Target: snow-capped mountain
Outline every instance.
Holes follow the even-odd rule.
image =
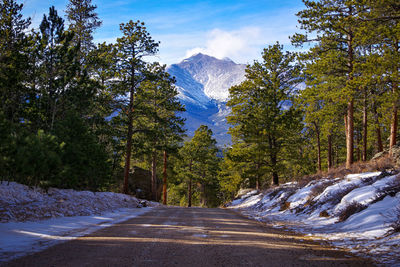
[[[210,56],[199,53],[176,64],[171,65],[168,69],[169,73],[176,78],[176,85],[178,89],[181,102],[185,105],[187,111],[183,115],[186,119],[186,127],[188,131],[188,135],[192,136],[195,130],[202,124],[209,126],[213,130],[214,136],[220,146],[230,142],[230,137],[227,133],[229,126],[227,125],[225,117],[229,114],[230,110],[225,106],[229,96],[229,88],[242,82],[245,78],[245,69],[246,65],[238,64],[227,58],[221,60]]]
[[[179,67],[185,70],[192,76],[194,80],[198,82],[204,86],[204,94],[212,99],[223,102],[227,101],[229,94],[228,88],[238,84],[244,80],[244,70],[246,66],[241,64],[237,64],[228,58],[222,60],[199,53],[185,60],[178,64]]]

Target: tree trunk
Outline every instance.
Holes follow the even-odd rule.
[[[354,100],[352,96],[347,104],[347,112],[346,147],[346,168],[349,169],[354,161],[353,155],[354,143],[354,118],[353,114],[354,106]],[[354,61],[353,40],[353,35],[350,28],[350,32],[347,37],[348,49],[348,79],[349,81],[353,80],[353,65]],[[353,16],[353,8],[351,5],[349,8],[349,16]]]
[[[201,203],[202,207],[206,207],[206,193],[205,176],[205,172],[203,172],[202,179],[203,177],[203,181],[200,185],[201,187]]]
[[[57,100],[58,99],[54,100],[54,104],[52,110],[51,121],[50,128],[50,132],[53,132],[54,127],[55,117],[57,109]]]
[[[123,192],[124,194],[128,194],[128,183],[129,177],[130,163],[132,144],[133,122],[133,110],[135,87],[136,87],[135,82],[135,69],[136,68],[132,67],[131,72],[131,84],[129,100],[129,108],[127,112],[128,112],[128,130],[126,144],[126,156],[124,170],[124,177]]]
[[[124,194],[128,194],[128,182],[129,178],[130,162],[132,145],[133,119],[133,96],[134,92],[132,87],[130,94],[130,99],[128,113],[128,128],[126,148],[126,154],[124,170],[124,177],[123,192]]]
[[[354,103],[352,99],[351,101],[348,102],[347,113],[347,125],[346,129],[347,133],[346,138],[346,168],[349,169],[353,163],[354,161],[353,153],[354,147],[354,129],[353,112],[354,106],[353,108]]]
[[[192,161],[191,159],[189,166],[190,177],[189,177],[188,194],[188,207],[191,207],[192,205],[192,172],[191,174],[192,170]]]
[[[279,178],[278,174],[276,170],[277,162],[277,157],[275,154],[271,156],[271,164],[273,167],[272,175],[272,179],[273,185],[279,185]]]
[[[357,161],[360,161],[361,159],[361,151],[360,147],[361,137],[359,132],[357,131],[355,134],[356,150],[355,152]]]
[[[336,154],[336,166],[339,166],[340,161],[339,160],[339,146],[336,146],[336,152],[335,150]]]
[[[330,133],[328,136],[328,171],[332,169],[333,165],[333,161],[332,154],[333,156],[332,149],[332,138]]]
[[[167,203],[167,153],[164,149],[163,156],[164,161],[163,172],[163,204],[166,205]]]
[[[381,130],[379,122],[379,117],[377,111],[377,109],[375,103],[373,108],[375,124],[376,140],[377,152],[382,152],[383,150],[383,146],[381,134]]]
[[[392,106],[392,110],[391,127],[390,142],[389,153],[391,157],[392,155],[392,149],[396,144],[397,131],[398,123],[398,116],[397,97],[397,83],[393,83],[392,88],[393,98],[394,100]]]
[[[274,170],[273,173],[273,185],[279,185],[279,177],[277,171]]]
[[[389,153],[391,157],[393,152],[392,150],[393,148],[396,144],[398,120],[398,115],[397,117],[398,109],[398,85],[397,81],[392,83],[393,103],[392,112],[391,127],[390,142]],[[398,44],[398,40],[397,39],[394,43],[394,47],[395,53],[398,53],[399,48]],[[393,70],[393,72],[397,72],[399,71],[397,67]]]
[[[260,167],[260,163],[257,163],[256,166],[256,174],[257,172],[256,177],[256,189],[259,190],[260,188],[260,176],[259,171]]]
[[[277,170],[276,171],[278,161],[277,158],[277,154],[276,150],[277,146],[276,140],[274,137],[270,136],[268,138],[269,143],[270,155],[270,156],[272,171],[272,184],[275,185],[279,185],[279,179],[278,175]]]
[[[368,121],[367,98],[367,91],[368,90],[364,89],[364,93],[363,118],[363,144],[362,161],[364,161],[364,163],[367,159],[367,137],[368,125]]]
[[[321,148],[320,137],[320,133],[319,128],[316,122],[313,122],[314,125],[317,138],[317,157],[318,171],[320,171],[322,170],[321,161]]]
[[[151,180],[151,185],[152,197],[154,201],[158,201],[157,192],[157,179],[156,174],[157,154],[155,150],[154,149],[152,156],[152,168],[151,175],[152,173]]]

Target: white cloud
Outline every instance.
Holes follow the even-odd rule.
[[[260,28],[256,27],[246,27],[238,30],[229,31],[225,31],[220,29],[214,29],[206,34],[206,41],[204,47],[197,47],[187,50],[185,57],[189,57],[194,54],[198,53],[202,53],[213,56],[217,58],[222,58],[227,57],[241,61],[248,59],[249,53],[253,54],[254,50],[258,50],[259,43],[262,36]]]
[[[234,30],[228,30],[214,29],[203,34],[202,39],[200,43],[195,44],[194,48],[186,49],[185,58],[189,57],[197,53],[202,53],[219,58],[227,57],[238,63],[252,63],[253,60],[260,59],[261,53],[264,48],[277,42],[277,41],[281,44],[285,45],[284,49],[290,49],[290,44],[289,35],[292,35],[296,30],[295,23],[283,23],[281,18],[268,24],[256,26],[244,27]]]

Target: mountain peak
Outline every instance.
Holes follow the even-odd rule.
[[[224,59],[219,59],[213,56],[211,56],[200,52],[196,54],[194,54],[188,58],[185,59],[181,62],[195,61],[199,61],[203,60],[210,61],[214,61],[227,62],[236,64],[233,60],[227,57],[222,58]]]
[[[209,60],[219,60],[216,58],[202,53],[198,53],[193,55],[188,58],[184,59],[182,62],[196,61],[200,61],[204,60],[208,61]]]
[[[201,53],[197,53],[176,65],[186,71],[193,77],[193,79],[204,86],[204,93],[210,98],[215,100],[224,102],[227,101],[229,94],[229,88],[242,82],[245,77],[245,65],[235,63],[229,58],[220,59],[207,55]]]

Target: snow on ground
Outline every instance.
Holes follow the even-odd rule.
[[[101,228],[110,226],[145,213],[158,203],[143,201],[127,195],[108,192],[98,192],[80,191],[50,188],[47,192],[39,188],[32,188],[16,183],[2,181],[0,187],[0,263],[28,254],[43,250],[58,243],[68,241],[95,231]]]
[[[270,223],[278,227],[301,232],[314,239],[324,241],[328,241],[334,246],[346,249],[358,255],[372,258],[377,264],[389,266],[400,266],[400,233],[393,231],[392,224],[400,219],[400,175],[391,175],[374,172],[348,175],[342,179],[325,179],[315,180],[302,187],[294,183],[287,184],[262,192],[253,192],[244,195],[230,203],[227,207],[237,209],[246,215],[254,219]],[[389,190],[397,186],[397,190]]]

